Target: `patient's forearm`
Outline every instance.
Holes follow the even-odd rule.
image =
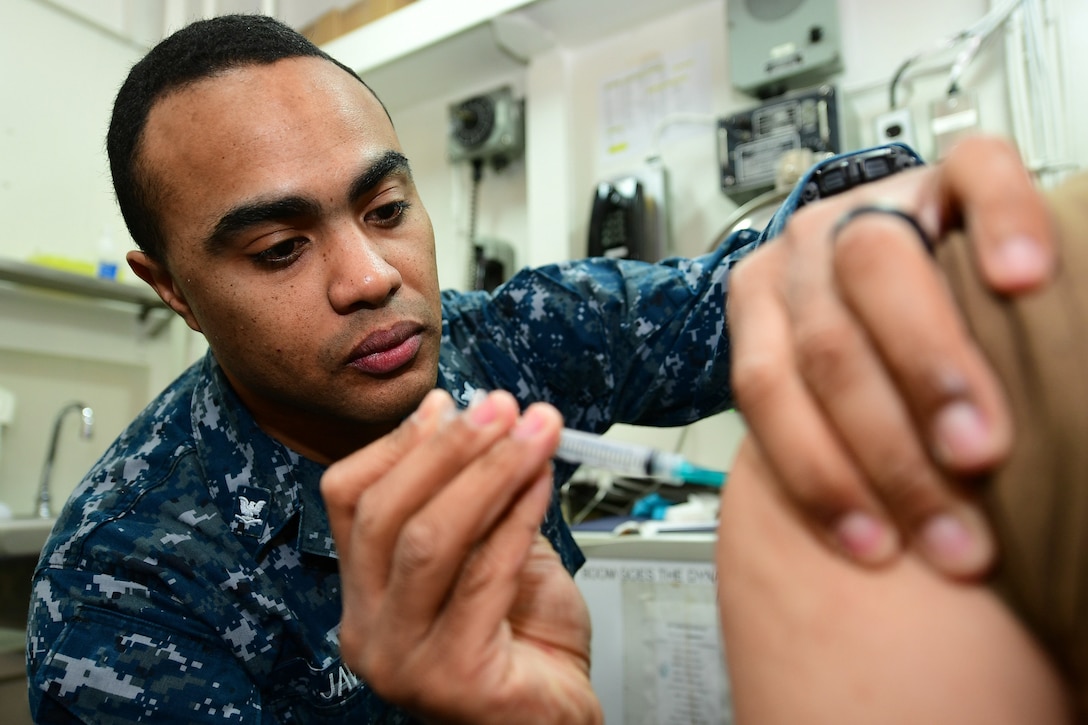
[[[1063,686],[1046,658],[1002,602],[986,586],[959,584],[938,575],[909,555],[879,572],[857,567],[823,548],[783,500],[753,445],[746,441],[732,471],[723,500],[718,549],[720,603],[728,664],[738,722],[747,725],[880,723],[884,725],[928,723],[1067,723]]]

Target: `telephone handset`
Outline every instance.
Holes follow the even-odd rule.
[[[641,182],[632,176],[613,182],[603,182],[598,185],[593,202],[590,220],[588,244],[588,256],[648,260],[650,252],[647,248],[647,204]]]

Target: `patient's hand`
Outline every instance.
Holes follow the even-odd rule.
[[[999,385],[965,328],[914,228],[892,214],[862,214],[832,235],[840,219],[856,206],[891,203],[913,215],[933,240],[961,224],[971,236],[984,279],[1000,294],[1021,294],[1047,281],[1054,256],[1047,210],[1012,147],[997,139],[966,140],[940,165],[912,170],[806,207],[793,216],[782,235],[741,262],[731,274],[728,312],[733,348],[733,381],[739,407],[777,479],[829,545],[853,560],[879,565],[894,559],[905,539],[939,570],[957,576],[978,576],[993,562],[993,546],[984,521],[954,481],[997,465],[1008,453],[1011,439],[1009,415]]]

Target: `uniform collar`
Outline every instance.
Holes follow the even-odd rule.
[[[336,556],[326,511],[318,488],[325,468],[272,438],[261,429],[230,385],[210,350],[201,363],[202,371],[191,400],[191,413],[197,450],[204,467],[207,486],[231,528],[241,540],[251,542],[253,550],[261,550],[297,520],[298,528],[297,549],[302,552],[329,557]]]

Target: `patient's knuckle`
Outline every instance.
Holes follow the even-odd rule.
[[[855,476],[843,468],[823,466],[809,469],[802,475],[784,481],[788,494],[807,516],[826,525],[831,525],[841,517],[845,512],[854,508],[857,495],[860,489]]]
[[[924,460],[916,456],[888,454],[882,459],[879,480],[879,495],[895,518],[909,525],[919,522],[937,508],[936,494],[940,490],[936,475]]]
[[[877,273],[890,254],[894,254],[897,248],[888,243],[889,235],[897,234],[914,236],[916,233],[902,221],[888,215],[869,214],[857,217],[838,232],[832,251],[832,265],[838,281],[847,282]]]
[[[795,349],[802,375],[810,382],[837,389],[842,387],[857,351],[853,343],[853,337],[845,325],[823,322],[798,325],[795,337]]]
[[[962,357],[946,350],[931,347],[925,353],[914,356],[896,372],[907,395],[907,403],[917,419],[922,420],[926,419],[950,401],[967,397],[972,389],[972,382],[958,359]]]
[[[752,354],[738,355],[734,360],[731,374],[734,393],[738,402],[742,408],[749,408],[760,405],[775,393],[783,377],[782,366],[766,354],[754,353]]]

